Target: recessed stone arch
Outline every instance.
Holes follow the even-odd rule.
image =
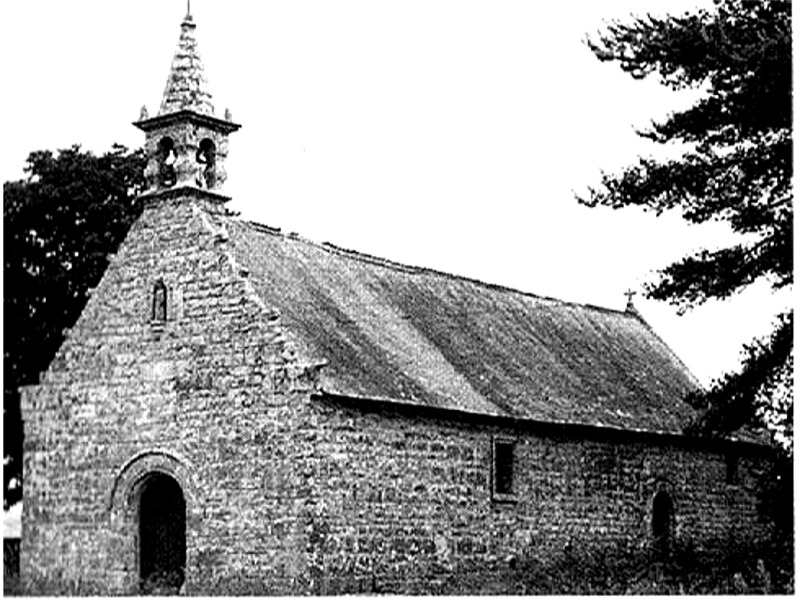
[[[197,506],[197,486],[193,479],[191,467],[186,460],[171,452],[160,449],[153,449],[140,452],[128,460],[117,472],[108,498],[108,508],[112,513],[127,512],[131,509],[130,501],[134,499],[132,496],[138,483],[149,473],[159,472],[173,477],[181,487],[186,498],[188,510],[189,504]]]
[[[180,567],[179,580],[173,583],[185,591],[191,588],[191,567],[193,556],[192,539],[197,533],[198,516],[202,514],[202,506],[198,496],[198,487],[194,479],[191,465],[183,458],[171,452],[160,449],[152,449],[135,454],[117,470],[108,497],[108,507],[112,532],[115,541],[117,570],[125,574],[122,578],[122,591],[128,594],[137,594],[147,590],[142,587],[153,583],[144,581],[142,575],[150,575],[153,568],[143,557],[142,543],[147,543],[148,527],[141,521],[143,505],[146,514],[154,515],[153,498],[168,497],[167,508],[180,516],[180,526],[168,534],[178,537],[182,545],[177,546],[180,556],[175,566]],[[167,589],[155,587],[148,592],[158,592]]]

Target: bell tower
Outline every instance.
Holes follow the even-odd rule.
[[[133,124],[145,133],[145,150],[148,161],[145,172],[146,186],[143,197],[172,196],[189,193],[219,202],[230,200],[224,193],[228,135],[239,129],[239,125],[232,122],[229,111],[225,111],[225,118],[217,118],[197,48],[195,33],[196,26],[187,5],[187,13],[181,24],[180,38],[173,58],[162,101],[157,116],[150,118],[146,107],[142,108],[140,120]]]

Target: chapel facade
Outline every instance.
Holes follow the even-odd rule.
[[[228,137],[240,126],[216,115],[197,51],[193,18],[186,15],[159,114],[140,118],[148,161],[142,211],[39,384],[23,389],[25,490],[20,575],[28,590],[47,593],[325,594],[334,593],[532,593],[530,568],[548,569],[581,552],[662,555],[681,550],[712,558],[758,542],[769,533],[756,485],[769,451],[753,440],[697,440],[682,433],[695,414],[683,399],[699,383],[630,305],[624,312],[564,302],[317,243],[230,215],[224,190]]]

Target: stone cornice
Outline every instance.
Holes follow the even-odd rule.
[[[142,194],[137,198],[146,206],[151,206],[165,200],[171,200],[181,198],[205,200],[217,204],[224,204],[231,200],[230,196],[191,186],[176,186]]]
[[[133,122],[134,126],[145,132],[186,122],[208,127],[228,134],[238,130],[241,126],[235,123],[209,115],[201,114],[191,110],[182,110],[175,112],[162,115],[151,118]]]

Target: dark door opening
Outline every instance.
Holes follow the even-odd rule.
[[[143,482],[140,499],[139,522],[139,566],[142,591],[165,594],[178,591],[183,583],[186,563],[186,511],[185,502],[180,485],[170,476],[160,473],[153,473]]]
[[[655,549],[660,554],[666,554],[670,546],[672,528],[673,508],[672,500],[669,494],[663,491],[659,491],[655,496],[653,500],[652,513],[652,526]]]

